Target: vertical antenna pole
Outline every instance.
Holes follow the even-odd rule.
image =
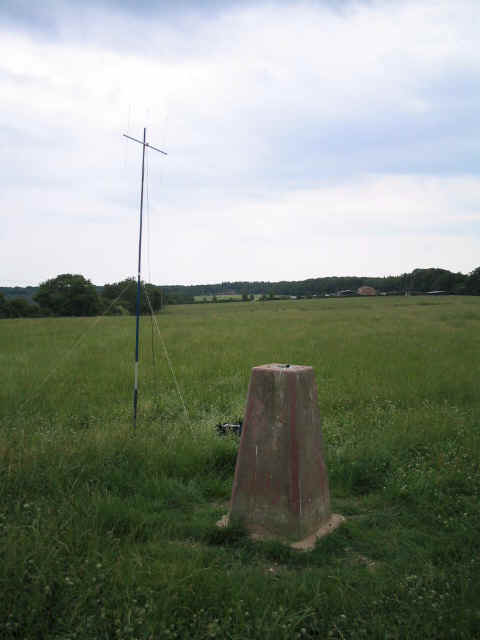
[[[135,352],[134,381],[133,410],[133,428],[136,429],[137,419],[138,385],[139,343],[140,312],[141,292],[141,260],[142,238],[143,206],[144,184],[145,152],[146,146],[167,156],[167,153],[146,142],[146,128],[144,128],[143,141],[135,138],[126,134],[122,134],[127,138],[141,144],[143,148],[142,155],[141,188],[140,208],[139,231],[138,254],[138,270],[137,285],[136,308],[136,329]]]
[[[137,286],[136,309],[136,329],[135,352],[134,384],[133,407],[133,428],[136,429],[137,417],[138,387],[139,350],[139,337],[140,315],[141,289],[141,259],[142,237],[143,209],[144,177],[145,152],[146,142],[146,128],[144,128],[142,158],[141,189],[140,208],[139,231],[138,254],[138,269]]]

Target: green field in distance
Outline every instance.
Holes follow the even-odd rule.
[[[15,319],[0,321],[0,454],[1,492],[0,637],[73,639],[228,638],[232,639],[353,638],[480,638],[480,561],[478,535],[480,528],[480,297],[418,297],[307,300],[173,306],[156,316],[188,414],[187,419],[156,328],[146,316],[141,323],[139,420],[135,434],[131,422],[135,318],[131,317]],[[219,530],[214,524],[228,509],[238,443],[236,437],[219,438],[214,425],[242,417],[251,367],[272,362],[313,365],[316,373],[333,510],[346,516],[346,523],[309,553],[296,552],[278,541],[252,542],[241,528]]]

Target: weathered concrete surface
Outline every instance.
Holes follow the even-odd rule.
[[[307,366],[271,364],[253,367],[248,393],[246,412],[237,460],[229,517],[229,521],[240,520],[252,534],[277,537],[298,541],[313,535],[329,522],[331,514],[327,470],[324,462],[321,424],[317,400],[317,390],[312,367]]]
[[[294,549],[302,551],[310,551],[314,548],[317,541],[318,540],[333,532],[337,528],[346,520],[343,515],[332,513],[326,523],[322,525],[319,529],[305,538],[289,545]]]
[[[313,550],[318,540],[328,535],[337,529],[342,523],[346,521],[345,517],[339,514],[332,513],[327,521],[317,530],[305,538],[294,542],[290,542],[290,548],[301,551],[309,551]],[[250,536],[253,540],[260,540],[271,537],[274,535],[265,531],[262,533],[251,533]],[[218,527],[223,528],[228,527],[230,523],[228,514],[225,514],[216,524]]]

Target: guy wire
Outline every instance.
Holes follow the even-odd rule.
[[[146,223],[146,246],[148,277],[148,281],[145,285],[144,289],[146,293],[146,284],[151,283],[151,225],[149,189],[149,154],[146,152],[145,165],[145,193],[146,197],[145,201]],[[154,328],[152,316],[151,317],[151,341],[152,359],[153,367],[154,387],[156,387],[156,360],[154,338]]]
[[[46,383],[56,372],[60,367],[80,346],[80,344],[84,339],[99,322],[121,298],[134,282],[130,281],[117,297],[118,298],[114,299],[103,313],[95,318],[94,322],[81,334],[77,338],[69,349],[63,353],[63,354],[49,372],[33,393],[21,403],[18,408],[18,412],[26,406],[31,400],[35,398]]]
[[[146,153],[145,164],[145,177],[146,213],[146,218],[147,252],[148,283],[151,283],[151,223],[150,210],[149,187],[149,155],[150,154]]]
[[[172,362],[169,355],[165,342],[151,304],[150,298],[144,285],[145,293],[148,305],[149,305],[151,316],[159,336],[167,363],[175,385],[177,393],[182,404],[187,424],[192,431],[192,427],[189,414],[184,397],[177,379]]]

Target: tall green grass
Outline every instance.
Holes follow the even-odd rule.
[[[1,389],[0,394],[0,548],[0,638],[359,638],[480,638],[480,561],[479,557],[480,499],[480,298],[447,297],[279,301],[174,307],[157,317],[190,417],[187,421],[159,341],[147,319],[142,322],[140,409],[138,428],[134,434],[131,425],[134,320],[130,318],[2,320],[0,324]],[[269,362],[288,362],[315,366],[334,510],[347,516],[347,523],[308,554],[295,552],[276,541],[251,542],[241,529],[217,530],[214,522],[227,511],[238,443],[234,437],[218,438],[214,424],[242,416],[251,366]]]

